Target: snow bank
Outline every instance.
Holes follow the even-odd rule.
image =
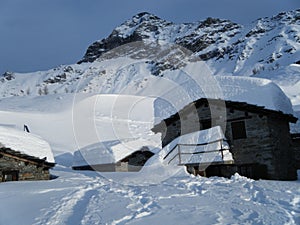
[[[14,129],[7,127],[0,126],[0,147],[2,144],[2,146],[7,148],[11,148],[12,150],[19,151],[22,153],[42,159],[45,157],[48,162],[50,162],[55,163],[54,158],[49,144],[40,137],[29,133]]]
[[[228,143],[224,140],[225,137],[220,126],[216,126],[206,130],[203,130],[180,136],[164,147],[160,153],[161,159],[165,160],[166,163],[178,164],[182,163],[186,164],[193,163],[205,163],[218,162],[229,161],[233,160],[231,153],[229,151],[229,147]],[[178,146],[180,146],[181,157],[180,161],[178,156],[176,156],[179,152]],[[223,158],[220,149],[227,149],[223,151]],[[194,154],[200,152],[206,152],[201,154]]]

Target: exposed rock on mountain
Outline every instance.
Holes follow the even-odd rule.
[[[244,27],[231,21],[211,18],[199,22],[180,24],[175,24],[164,20],[154,15],[147,13],[142,13],[138,14],[115,29],[110,36],[94,43],[89,47],[84,57],[79,63],[86,62],[92,62],[98,58],[104,53],[118,46],[132,42],[141,41],[155,42],[162,41],[169,43],[174,43],[186,48],[210,64],[215,74],[227,74],[246,75],[248,76],[262,74],[285,67],[300,60],[299,50],[300,46],[300,9],[288,12],[284,12],[270,18],[261,18],[249,25]]]

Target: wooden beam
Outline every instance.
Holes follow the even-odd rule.
[[[0,149],[0,155],[6,156],[20,161],[26,162],[39,166],[41,166],[49,168],[53,167],[55,164],[56,163],[51,163],[47,162],[43,159],[38,159],[40,158],[35,157],[20,153],[20,152],[12,150],[8,148],[4,148]]]

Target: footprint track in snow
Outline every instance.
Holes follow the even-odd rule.
[[[87,182],[91,184],[72,188],[68,188],[73,191],[71,191],[64,196],[65,197],[59,198],[54,200],[49,208],[45,208],[41,210],[42,214],[41,216],[35,219],[34,225],[56,225],[70,224],[74,225],[78,224],[82,224],[81,222],[85,215],[85,209],[88,205],[93,196],[99,194],[96,190],[101,184],[97,182],[99,180],[97,179],[93,182]],[[82,212],[74,214],[74,210],[75,212]]]

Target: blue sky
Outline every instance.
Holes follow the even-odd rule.
[[[139,12],[146,11],[153,13],[162,18],[176,23],[197,21],[202,20],[208,17],[216,17],[231,20],[238,23],[247,24],[260,17],[271,16],[283,11],[300,8],[300,0],[283,0],[279,1],[271,0],[180,0],[154,0],[150,1],[142,0],[30,0],[0,0],[0,75],[5,71],[26,72],[49,69],[62,64],[71,64],[77,62],[84,54],[89,44],[105,37],[117,26]]]

